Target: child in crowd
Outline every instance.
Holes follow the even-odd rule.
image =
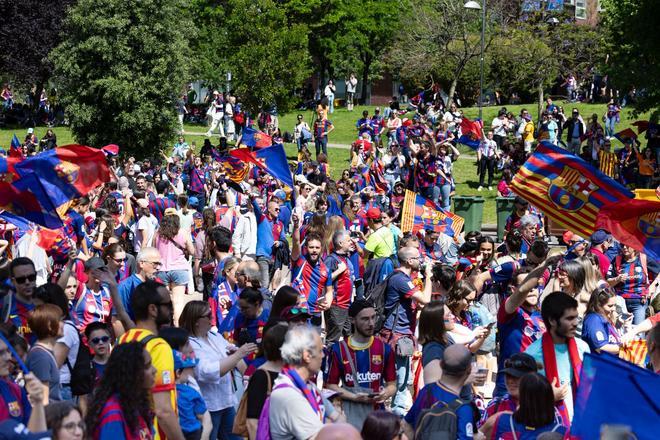
[[[197,388],[193,378],[195,365],[200,361],[194,357],[194,352],[186,353],[177,350],[173,350],[174,364],[176,379],[177,401],[179,420],[180,425],[186,440],[198,440],[207,438],[211,430],[211,419],[204,400]]]

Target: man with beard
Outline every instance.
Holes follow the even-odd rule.
[[[33,261],[26,257],[17,257],[10,262],[9,270],[12,286],[11,300],[9,320],[17,329],[17,333],[23,337],[30,343],[36,342],[36,337],[34,337],[28,323],[28,318],[35,307],[33,297],[36,286],[37,275]]]
[[[555,394],[556,406],[562,417],[564,426],[570,426],[570,420],[572,419],[575,394],[578,388],[582,366],[582,360],[585,352],[590,352],[589,346],[576,336],[578,324],[578,303],[574,298],[562,292],[553,292],[544,299],[541,308],[542,319],[547,330],[541,337],[526,348],[525,352],[532,356],[543,368],[539,373],[545,376],[552,385]]]
[[[350,320],[353,325],[354,331],[346,340],[334,343],[331,350],[330,369],[327,382],[328,388],[339,392],[343,401],[343,408],[348,422],[360,430],[365,419],[375,408],[382,407],[383,403],[396,392],[396,377],[394,355],[390,346],[386,344],[379,338],[374,338],[375,327],[377,314],[373,304],[365,299],[358,299],[350,306],[348,311]],[[344,386],[339,386],[340,380]]]
[[[350,325],[348,317],[349,307],[353,298],[355,274],[355,270],[349,258],[349,253],[354,244],[350,237],[349,231],[344,230],[339,230],[332,236],[333,251],[324,261],[331,275],[333,284],[334,298],[330,309],[325,312],[326,332],[326,343],[329,347],[335,342],[339,340],[341,336],[347,336],[350,331]]]
[[[312,324],[321,326],[321,313],[329,308],[332,303],[334,291],[332,284],[332,277],[326,265],[321,261],[322,245],[322,238],[317,234],[311,233],[306,236],[304,255],[301,251],[300,236],[300,220],[297,214],[292,215],[293,227],[291,256],[292,264],[292,287],[297,289],[307,302]]]
[[[151,391],[154,407],[154,412],[157,416],[154,421],[155,439],[185,440],[179,424],[177,413],[174,362],[172,350],[165,340],[157,336],[159,329],[164,326],[172,325],[173,319],[173,304],[168,289],[162,284],[151,280],[147,280],[136,287],[130,301],[135,318],[136,327],[128,331],[119,338],[119,344],[137,341],[142,343],[151,356],[153,366],[156,370],[155,383]]]

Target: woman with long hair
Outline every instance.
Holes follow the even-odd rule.
[[[599,288],[593,291],[587,306],[586,314],[584,318],[581,337],[589,346],[592,352],[605,352],[618,355],[620,349],[621,339],[619,334],[614,325],[616,321],[616,294],[609,286],[605,288]]]
[[[208,302],[213,314],[213,325],[219,327],[229,312],[233,305],[237,303],[238,297],[236,293],[237,289],[237,276],[236,274],[240,260],[233,256],[227,257],[224,261],[224,265],[222,269],[222,279],[218,281],[217,288],[213,288],[208,298]]]
[[[188,256],[194,254],[194,249],[189,232],[183,231],[180,227],[180,221],[176,211],[172,208],[165,209],[165,214],[161,220],[154,242],[161,256],[162,265],[158,277],[167,285],[172,293],[172,297],[174,308],[174,317],[176,321],[182,310],[186,288],[189,282],[189,272],[190,264],[188,261]]]
[[[329,254],[333,251],[332,244],[332,239],[335,233],[338,231],[345,229],[344,220],[339,216],[334,215],[329,218],[326,226],[323,232],[323,248],[324,256]]]
[[[149,440],[154,438],[153,427],[153,414],[151,408],[150,398],[151,390],[155,382],[156,369],[152,364],[151,356],[140,342],[130,342],[119,345],[113,350],[100,383],[96,389],[91,400],[86,418],[87,429],[93,440]]]
[[[453,339],[447,332],[454,329],[454,322],[449,319],[450,312],[443,300],[433,300],[422,309],[419,320],[419,341],[422,346],[422,360],[424,384],[429,384],[439,380],[442,374],[442,370],[440,364],[445,348],[454,343]]]
[[[202,227],[195,238],[195,246],[193,270],[196,277],[201,277],[203,288],[203,299],[205,300],[209,297],[213,283],[213,277],[216,265],[215,246],[212,237],[211,231],[216,225],[216,216],[213,209],[207,207],[202,212]]]
[[[585,270],[580,262],[576,260],[564,260],[559,264],[556,276],[556,282],[560,285],[558,289],[574,298],[578,301],[578,313],[581,318],[585,316],[586,306],[590,297],[590,293],[585,289],[586,275]]]
[[[363,440],[408,440],[408,438],[403,431],[401,425],[401,418],[391,412],[383,410],[376,410],[368,415],[364,422],[361,432],[361,436]]]
[[[246,356],[256,351],[257,345],[251,342],[245,343],[230,354],[230,345],[219,333],[212,331],[211,319],[212,313],[208,304],[203,301],[191,301],[186,304],[180,317],[180,327],[188,331],[190,335],[190,342],[200,363],[195,369],[195,376],[201,392],[211,416],[212,424],[211,439],[227,439],[234,438],[231,433],[234,422],[236,399],[233,387],[231,373],[242,360]],[[242,365],[243,372],[246,365]]]
[[[553,388],[545,377],[537,373],[529,373],[521,378],[519,388],[519,406],[513,413],[507,412],[501,412],[491,417],[482,428],[482,433],[490,432],[489,439],[514,438],[520,440],[534,440],[543,432],[555,432],[562,435],[566,432],[567,428],[556,422]]]
[[[112,243],[104,248],[101,257],[105,262],[108,269],[118,283],[127,278],[130,274],[127,265],[127,254],[120,243]]]
[[[466,280],[460,280],[454,284],[448,293],[446,304],[448,308],[449,315],[445,318],[444,322],[450,321],[472,331],[473,335],[473,339],[467,346],[472,352],[476,352],[484,342],[486,338],[490,333],[489,327],[483,327],[475,325],[472,320],[472,315],[468,310],[476,298],[477,293],[476,289],[472,283]]]
[[[300,297],[300,293],[293,287],[287,285],[280,287],[274,297],[269,317],[269,320],[267,324],[280,318],[281,312],[288,307],[292,307],[298,304]]]
[[[52,433],[53,440],[83,440],[86,432],[86,426],[83,419],[81,410],[77,405],[70,401],[63,401],[51,404],[46,407],[46,420],[48,428]]]

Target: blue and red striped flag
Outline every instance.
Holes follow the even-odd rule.
[[[293,178],[288,163],[285,151],[282,144],[276,144],[269,147],[260,149],[255,151],[251,151],[247,148],[241,148],[231,151],[230,155],[243,161],[253,163],[283,183],[292,188],[294,187]]]
[[[458,139],[458,142],[468,146],[473,149],[476,150],[479,146],[483,137],[483,125],[482,121],[478,119],[474,121],[469,120],[467,117],[463,117],[461,121],[460,127],[461,131],[461,135]]]
[[[608,230],[620,242],[630,246],[641,252],[646,253],[649,258],[660,261],[660,201],[637,199],[629,199],[627,200],[605,205],[599,211],[595,227]]]
[[[22,158],[23,154],[20,141],[14,133],[10,144],[10,148],[8,154],[9,157],[18,158]]]
[[[433,202],[409,190],[406,190],[402,209],[401,228],[402,232],[411,232],[416,233],[421,230],[431,230],[453,236],[458,236],[462,231],[464,224],[463,218],[449,211],[445,211]]]
[[[258,148],[262,148],[269,147],[273,144],[272,137],[263,132],[262,132],[251,127],[245,127],[242,131],[240,140],[238,145],[244,145],[249,147]]]
[[[582,236],[589,236],[594,232],[599,211],[607,204],[627,201],[635,195],[627,188],[593,167],[581,158],[545,141],[540,144],[513,178],[511,187],[514,192],[542,211],[556,223]]]

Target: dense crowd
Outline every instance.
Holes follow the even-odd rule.
[[[291,137],[300,154],[291,165],[296,188],[288,187],[256,166],[239,179],[226,160],[249,117],[237,122],[236,98],[214,93],[209,107],[210,135],[217,129],[222,137],[216,146],[208,139],[198,152],[181,136],[171,150],[156,158],[110,157],[113,180],[74,201],[64,216],[63,238],[44,250],[33,233],[2,223],[2,326],[0,342],[0,418],[37,433],[49,429],[56,440],[103,439],[328,439],[535,438],[544,432],[561,436],[570,429],[584,352],[626,355],[630,343],[647,341],[648,367],[660,373],[660,347],[658,263],[602,229],[585,238],[569,231],[551,242],[543,213],[517,196],[501,244],[480,231],[461,234],[435,228],[403,232],[401,220],[405,190],[415,191],[448,211],[457,185],[452,168],[459,155],[462,111],[435,95],[413,97],[407,109],[395,97],[389,106],[358,118],[348,166],[335,177],[327,156],[333,100],[320,100],[313,122],[299,115]],[[569,118],[548,99],[542,123],[534,124],[526,110],[518,118],[503,108],[478,144],[479,189],[492,191],[494,173],[502,171],[497,194],[513,197],[508,183],[539,139],[561,144],[625,183],[649,189],[656,175],[657,134],[650,134],[645,149],[627,139],[621,152],[609,151],[621,109],[608,104],[605,130],[595,116],[585,123],[575,109]],[[276,115],[264,110],[255,121],[276,143],[282,140]],[[25,156],[39,149],[33,131],[22,145]]]

